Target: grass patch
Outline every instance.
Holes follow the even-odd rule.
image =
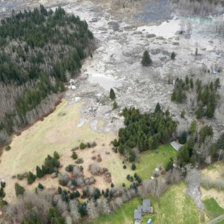
[[[224,214],[224,210],[223,208],[219,206],[218,202],[213,198],[210,198],[203,201],[203,202],[206,208],[206,209],[208,216],[212,218],[218,216],[222,214]]]
[[[173,159],[176,155],[176,152],[170,144],[166,145],[163,145],[158,148],[159,149],[154,150],[150,150],[146,152],[141,154],[138,163],[136,163],[137,169],[134,171],[143,179],[148,179],[151,177],[152,173],[154,170],[158,165],[162,165],[164,168],[168,164],[169,160],[172,156]]]
[[[109,216],[107,215],[101,215],[97,221],[96,221],[92,223],[99,224],[129,224],[133,223],[133,215],[134,211],[139,204],[141,204],[141,199],[139,198],[135,198],[129,202],[125,203],[122,207],[115,210],[115,213]]]
[[[186,195],[186,185],[182,182],[181,183],[171,186],[157,201],[151,198],[151,202],[154,209],[155,214],[151,215],[147,215],[143,216],[142,223],[146,223],[149,218],[152,218],[154,224],[174,224],[172,223],[179,224],[200,224],[200,213],[198,209],[191,198]],[[109,216],[102,216],[94,223],[97,224],[133,224],[133,217],[134,211],[139,204],[141,204],[141,198],[136,198],[125,204],[120,208],[115,211],[115,213]]]

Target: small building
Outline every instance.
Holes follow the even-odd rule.
[[[150,200],[148,199],[143,199],[142,212],[145,213],[150,213],[150,206],[151,208],[150,204]]]
[[[141,210],[137,209],[135,209],[134,214],[134,218],[135,224],[140,224],[140,222],[141,224],[142,214]]]
[[[151,224],[152,220],[151,217],[149,220],[148,218],[147,224]]]
[[[177,151],[179,151],[179,150],[183,145],[177,142],[178,141],[174,141],[169,144]]]

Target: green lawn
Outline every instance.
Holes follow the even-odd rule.
[[[210,218],[213,218],[222,214],[224,214],[224,208],[220,207],[216,200],[214,198],[210,198],[203,201],[203,202],[206,208],[207,213]]]
[[[180,183],[170,187],[157,201],[151,198],[151,202],[154,209],[155,214],[151,215],[145,215],[142,220],[142,224],[147,222],[148,218],[152,218],[153,221],[152,224],[199,224],[200,214],[199,210],[198,210],[193,201],[190,197],[186,195],[186,187],[184,183]],[[136,198],[125,204],[120,208],[115,211],[115,213],[109,216],[102,216],[94,223],[97,224],[133,224],[133,216],[135,208],[141,203],[141,198]]]
[[[136,164],[137,168],[135,172],[143,179],[149,179],[151,176],[153,171],[158,165],[162,165],[164,167],[166,166],[169,161],[169,160],[172,156],[173,159],[176,155],[176,151],[170,144],[168,145],[163,145],[159,147],[159,148],[155,150],[151,150],[141,154],[139,160]]]

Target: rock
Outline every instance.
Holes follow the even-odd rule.
[[[148,33],[147,38],[153,38],[157,36],[154,34],[149,34]]]
[[[58,176],[56,172],[54,172],[51,174],[51,178],[56,178]]]
[[[159,49],[153,49],[149,52],[153,55],[155,55],[160,53],[162,51]]]
[[[81,158],[78,158],[75,162],[77,164],[81,164],[85,161]]]
[[[77,151],[79,148],[80,147],[75,147],[70,151]]]
[[[173,42],[172,45],[174,45],[179,46],[179,42]]]
[[[89,179],[89,183],[92,184],[96,183],[95,182],[95,178],[94,177],[90,177]]]
[[[116,22],[112,21],[107,24],[112,27],[113,31],[118,31],[119,29],[119,24]]]

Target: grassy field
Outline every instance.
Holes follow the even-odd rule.
[[[36,165],[42,165],[47,155],[53,155],[53,151],[57,151],[61,156],[60,160],[65,170],[65,166],[74,162],[71,158],[71,149],[79,145],[81,141],[86,142],[96,141],[98,145],[96,148],[96,153],[105,155],[105,150],[109,148],[109,144],[115,137],[113,133],[104,134],[104,133],[91,130],[88,122],[79,128],[78,125],[80,121],[81,114],[80,113],[80,109],[84,102],[82,102],[75,104],[68,104],[64,99],[61,104],[58,105],[55,111],[48,116],[42,121],[38,121],[28,129],[24,131],[18,136],[14,136],[11,145],[11,151],[4,151],[1,156],[0,171],[0,178],[4,179],[7,183],[6,188],[6,199],[10,201],[14,196],[14,185],[17,180],[10,178],[14,175],[29,171],[35,172]],[[41,182],[50,187],[55,185],[55,180],[45,178],[39,182]],[[113,160],[117,160],[122,163],[121,159],[119,160],[119,155],[111,152],[109,159]],[[86,160],[90,162],[90,158],[94,155],[91,151],[84,152],[90,156]],[[35,186],[25,186],[26,182],[22,180],[21,184],[29,189],[33,189]],[[81,157],[85,159],[85,154]],[[88,167],[89,163],[84,165]],[[82,152],[78,152],[79,156]]]
[[[136,163],[137,167],[136,172],[142,179],[148,179],[151,177],[153,170],[159,165],[161,165],[165,168],[168,162],[171,157],[173,158],[176,156],[176,152],[171,145],[163,145],[158,148],[159,149],[148,151],[146,152],[141,154],[138,163]]]
[[[68,104],[64,99],[61,104],[58,105],[55,111],[48,116],[42,121],[37,122],[18,136],[14,136],[11,145],[11,151],[4,151],[1,157],[0,170],[0,178],[4,179],[7,183],[6,188],[6,200],[11,201],[15,197],[14,186],[15,182],[19,181],[16,179],[12,179],[12,176],[26,172],[31,171],[35,173],[35,169],[37,165],[41,166],[48,154],[52,156],[55,150],[61,155],[60,161],[63,166],[60,171],[64,171],[66,166],[69,164],[75,164],[71,157],[71,149],[77,146],[82,142],[87,142],[96,141],[97,145],[94,149],[77,150],[78,157],[84,159],[83,167],[85,176],[91,176],[88,170],[89,165],[94,162],[92,158],[100,155],[102,159],[100,166],[108,168],[112,176],[112,181],[115,185],[130,184],[125,177],[129,174],[133,176],[135,172],[143,179],[150,178],[154,169],[159,165],[165,166],[171,157],[175,157],[176,151],[169,145],[161,146],[156,150],[146,152],[140,155],[139,161],[136,164],[137,168],[135,171],[131,170],[131,164],[126,164],[127,168],[123,170],[123,158],[117,153],[115,153],[111,150],[112,146],[110,143],[116,136],[110,132],[106,134],[98,131],[91,130],[88,122],[78,128],[81,116],[80,112],[83,102],[75,104]],[[57,180],[48,176],[35,182],[34,184],[27,186],[26,180],[20,181],[18,182],[27,189],[32,190],[37,186],[38,182],[42,183],[45,187],[50,187],[57,186]],[[105,182],[102,176],[96,176],[96,186],[102,189],[104,189],[110,185]],[[99,121],[99,125],[102,125],[102,121]]]
[[[210,198],[203,201],[203,202],[206,208],[206,209],[208,216],[212,218],[222,214],[224,214],[224,208],[220,207],[216,200],[214,198]]]
[[[186,196],[186,187],[184,183],[180,183],[172,186],[160,197],[158,201],[151,199],[152,203],[155,213],[154,215],[145,215],[142,220],[142,224],[147,222],[148,218],[152,218],[154,224],[196,224],[200,223],[199,218],[200,220],[200,214],[192,199],[188,196]],[[93,223],[98,224],[133,224],[133,216],[135,208],[141,203],[141,198],[136,198],[125,204],[120,208],[117,209],[113,215],[107,216],[100,216],[98,220]]]

